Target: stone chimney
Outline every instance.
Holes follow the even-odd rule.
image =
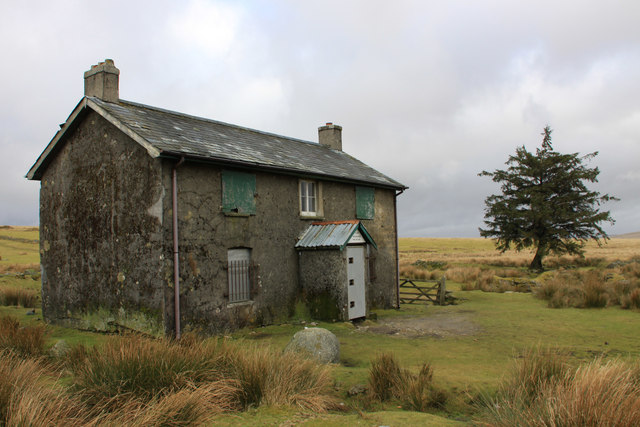
[[[84,73],[84,92],[85,96],[91,96],[99,98],[107,102],[117,103],[119,99],[119,69],[115,67],[114,63],[112,59],[105,59],[105,61],[91,67],[92,68]]]
[[[319,139],[319,143],[324,146],[328,147],[332,149],[342,151],[342,139],[341,137],[342,127],[329,122],[324,126],[318,128]]]

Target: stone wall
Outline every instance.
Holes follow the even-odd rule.
[[[165,194],[160,182],[161,166],[139,146],[96,113],[90,111],[74,130],[68,131],[67,139],[43,174],[40,193],[40,243],[42,274],[42,305],[45,319],[51,322],[89,329],[108,330],[125,327],[160,335],[163,331],[162,259],[162,205]]]
[[[174,331],[174,311],[171,179],[173,159],[152,159],[143,148],[97,114],[88,110],[75,129],[68,131],[67,139],[44,172],[41,184],[41,253],[43,276],[43,313],[48,321],[84,328],[106,330],[123,327],[159,334]],[[195,328],[215,333],[250,325],[263,325],[286,320],[294,313],[296,304],[302,300],[301,273],[295,244],[299,235],[317,218],[303,218],[299,215],[298,176],[229,168],[186,160],[177,170],[182,329]],[[375,218],[362,221],[379,248],[372,251],[376,258],[376,278],[367,285],[368,306],[388,308],[395,304],[396,272],[394,190],[375,189]],[[228,304],[227,251],[234,248],[250,248],[258,279],[250,302]],[[223,171],[239,171],[255,174],[255,215],[222,211],[222,177]],[[356,219],[355,184],[322,181],[323,221]]]
[[[299,271],[297,252],[294,247],[298,237],[315,219],[302,218],[299,213],[298,177],[245,170],[256,175],[255,215],[234,215],[222,212],[222,172],[231,168],[187,162],[178,168],[178,186],[181,295],[181,313],[183,328],[193,327],[212,332],[231,330],[248,325],[260,325],[283,321],[293,314],[297,302],[301,301],[301,281],[307,272]],[[390,308],[395,302],[396,268],[393,205],[393,190],[375,190],[375,218],[362,221],[378,245],[378,250],[372,250],[376,257],[376,279],[368,285],[367,293],[370,307]],[[259,287],[249,303],[228,304],[227,250],[233,248],[251,248],[252,261],[259,268]],[[324,221],[355,219],[355,184],[323,182],[322,187]],[[173,325],[173,289],[171,247],[168,243],[165,248],[166,318],[167,325]],[[165,161],[163,177],[165,187],[170,189],[172,161]],[[165,198],[165,218],[171,218],[171,198]],[[164,228],[164,242],[171,242],[171,228],[168,223]]]
[[[310,250],[299,251],[299,265],[301,270],[300,283],[304,300],[308,307],[310,313],[313,318],[327,321],[348,320],[347,273],[346,250],[342,251],[338,249]]]

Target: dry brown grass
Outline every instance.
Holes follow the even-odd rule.
[[[439,408],[444,406],[448,397],[445,391],[433,385],[433,369],[429,363],[423,364],[417,375],[406,369],[401,368],[392,353],[383,353],[372,359],[369,374],[369,394],[371,399],[384,402],[393,399],[398,400],[404,409],[424,412],[430,408]]]
[[[102,348],[88,351],[80,350],[68,354],[68,365],[74,374],[74,390],[91,406],[97,410],[110,412],[127,405],[147,406],[159,399],[178,393],[182,396],[192,396],[182,390],[192,390],[220,381],[228,391],[233,389],[233,407],[237,409],[263,405],[278,406],[295,406],[316,412],[323,412],[337,405],[331,391],[332,381],[329,367],[303,358],[297,354],[277,352],[269,348],[253,346],[245,343],[241,346],[221,341],[204,341],[188,336],[179,343],[164,339],[156,340],[134,336],[110,339]]]
[[[56,385],[51,372],[37,359],[24,358],[8,352],[2,352],[0,356],[0,424],[10,426],[43,426],[56,425],[75,426],[86,425],[89,420],[81,403],[72,396],[68,395],[61,387]]]
[[[461,239],[427,238],[400,238],[400,255],[401,261],[411,264],[420,259],[430,261],[445,262],[449,264],[479,264],[500,267],[527,267],[533,258],[534,253],[528,249],[520,252],[511,251],[501,254],[496,251],[491,241],[479,238]],[[599,263],[608,263],[619,260],[626,261],[637,258],[640,251],[640,239],[620,239],[612,238],[600,247],[594,242],[588,242],[585,247],[584,261],[581,257],[564,256],[560,257],[552,256],[545,258],[545,264],[556,266],[564,266],[568,263],[580,262],[584,265],[593,265]]]
[[[332,389],[331,367],[306,359],[295,353],[283,353],[269,348],[211,340],[205,341],[188,334],[179,342],[163,339],[156,340],[132,335],[110,338],[100,348],[88,349],[82,346],[72,350],[53,364],[15,351],[14,345],[0,354],[0,425],[149,425],[156,426],[201,425],[210,423],[216,414],[264,405],[294,407],[317,413],[339,407]],[[13,333],[24,330],[15,319],[5,318],[3,330]],[[57,385],[55,379],[62,373],[71,377],[69,386]]]
[[[9,287],[0,287],[0,305],[11,306],[21,306],[27,308],[35,308],[38,300],[38,293],[32,289]]]
[[[523,368],[516,370],[516,375],[509,379],[497,398],[486,402],[486,412],[483,421],[496,426],[600,426],[604,425],[629,427],[640,425],[640,367],[636,364],[631,364],[616,360],[605,362],[599,359],[577,368],[569,367],[554,356],[549,359],[549,352],[536,351],[530,352],[520,364]]]
[[[40,264],[32,263],[27,263],[25,264],[0,264],[0,274],[11,274],[24,273],[28,271],[36,271],[36,272],[40,271]]]
[[[10,316],[4,316],[0,318],[0,350],[7,350],[17,354],[23,357],[34,356],[39,356],[44,353],[45,335],[46,329],[44,325],[32,326],[21,326],[17,318]]]
[[[229,353],[232,369],[231,375],[239,381],[241,392],[240,402],[245,407],[264,404],[272,406],[294,406],[316,412],[324,412],[337,406],[337,402],[331,392],[332,381],[329,366],[319,364],[314,361],[306,359],[295,353],[291,352],[282,353],[266,347],[247,346],[237,347]]]
[[[599,308],[614,305],[619,305],[623,308],[640,308],[640,280],[627,278],[619,273],[624,269],[618,268],[613,270],[585,270],[557,271],[547,276],[542,284],[535,292],[537,297],[548,301],[549,306],[555,308],[571,307],[584,308]]]
[[[107,410],[100,412],[98,407],[94,407],[92,412],[96,414],[92,421],[98,425],[156,426],[178,426],[211,424],[215,416],[223,412],[238,410],[237,397],[238,386],[234,380],[225,379],[211,382],[200,386],[190,385],[175,392],[147,401],[135,399],[124,400],[117,410]]]

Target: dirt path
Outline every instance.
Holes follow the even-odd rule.
[[[480,331],[480,327],[473,321],[473,312],[469,311],[457,311],[459,312],[437,313],[426,316],[395,317],[386,319],[380,319],[374,323],[368,322],[357,326],[357,330],[364,332],[370,332],[410,338],[430,336],[437,338],[442,338],[452,336],[465,336],[474,335]]]

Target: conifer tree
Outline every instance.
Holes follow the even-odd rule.
[[[589,190],[585,184],[596,182],[600,171],[596,168],[590,168],[583,164],[597,156],[597,152],[581,156],[577,153],[563,154],[554,151],[551,140],[552,129],[548,126],[544,129],[542,145],[532,154],[523,146],[516,149],[515,155],[511,155],[506,163],[507,169],[490,172],[484,171],[478,175],[491,177],[493,181],[501,184],[502,194],[492,195],[485,199],[485,228],[479,228],[481,237],[496,239],[496,249],[504,252],[513,247],[516,251],[531,247],[535,248],[535,255],[530,265],[531,269],[541,270],[543,258],[550,253],[582,255],[585,242],[593,238],[598,244],[609,239],[601,224],[605,222],[614,223],[609,211],[599,211],[601,204],[618,198]]]

